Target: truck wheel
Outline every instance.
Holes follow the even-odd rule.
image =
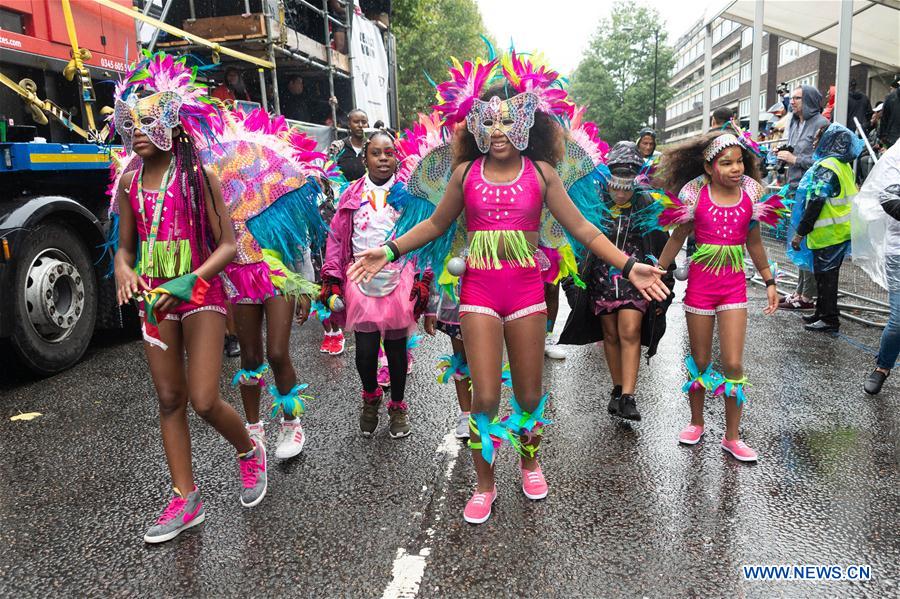
[[[97,282],[88,252],[80,238],[69,229],[58,224],[44,224],[37,227],[19,247],[15,275],[14,312],[14,326],[11,340],[13,348],[28,369],[42,375],[51,375],[74,365],[86,351],[94,330],[97,308]]]

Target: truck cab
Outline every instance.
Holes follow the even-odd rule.
[[[84,122],[84,87],[64,75],[72,53],[59,0],[0,0],[0,71],[4,84],[0,86],[0,342],[4,354],[11,351],[21,364],[39,375],[50,375],[70,367],[82,357],[96,329],[122,326],[122,317],[116,303],[113,280],[106,275],[111,271],[111,256],[105,245],[107,220],[110,159],[107,144],[89,142],[70,125]],[[92,100],[98,129],[104,124],[98,109],[112,104],[112,83],[137,51],[132,21],[92,2],[72,2],[72,13],[77,22],[84,64],[97,93]],[[28,89],[59,112],[62,118],[46,119],[13,88]]]

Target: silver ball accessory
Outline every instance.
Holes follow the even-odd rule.
[[[446,267],[449,274],[459,277],[465,272],[466,268],[466,263],[464,259],[460,257],[452,257],[448,262]]]
[[[688,276],[689,268],[689,262],[687,262],[682,266],[676,268],[674,272],[674,277],[679,281],[683,281],[687,280]]]

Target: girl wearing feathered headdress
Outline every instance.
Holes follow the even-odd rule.
[[[549,490],[536,457],[544,426],[547,396],[542,394],[543,349],[547,318],[542,270],[535,256],[545,205],[579,245],[615,265],[649,298],[663,299],[667,293],[657,268],[637,262],[620,251],[573,204],[556,169],[564,154],[563,133],[557,118],[570,118],[575,108],[557,81],[557,73],[534,61],[511,53],[502,60],[455,63],[451,80],[436,86],[440,103],[435,107],[455,129],[453,139],[453,170],[442,199],[430,217],[396,239],[358,254],[348,273],[351,280],[367,282],[390,263],[444,235],[464,211],[468,239],[468,251],[460,291],[460,319],[473,386],[470,443],[479,483],[464,511],[466,521],[477,524],[488,520],[496,493],[494,474],[495,445],[506,439],[521,451],[522,492],[531,499],[544,498]],[[507,345],[515,396],[511,401],[513,413],[502,421],[497,416],[500,399],[503,340]],[[487,85],[496,76],[497,84]]]
[[[685,359],[690,378],[682,387],[690,399],[691,421],[679,435],[679,443],[693,445],[700,441],[705,429],[703,409],[706,392],[722,395],[725,403],[726,429],[720,446],[740,461],[754,462],[758,454],[741,440],[739,427],[748,384],[742,363],[747,320],[747,296],[744,269],[744,248],[745,244],[756,268],[766,283],[767,305],[762,312],[770,316],[777,309],[778,301],[775,284],[761,239],[759,222],[775,226],[786,212],[779,196],[763,198],[755,143],[739,131],[721,130],[688,141],[664,153],[661,163],[667,189],[680,189],[677,198],[663,198],[658,222],[664,229],[675,229],[658,260],[661,268],[669,268],[690,232],[696,236],[697,249],[691,257],[684,303],[691,353]],[[712,364],[713,329],[717,321],[724,374],[717,373]]]
[[[162,437],[174,489],[173,497],[143,539],[149,543],[164,542],[206,519],[204,508],[193,475],[186,408],[189,400],[195,411],[224,437],[237,451],[241,483],[240,501],[246,507],[260,502],[266,490],[265,455],[249,436],[235,410],[220,397],[219,390],[225,322],[225,296],[218,275],[235,256],[235,240],[218,177],[202,165],[196,148],[201,139],[220,130],[221,120],[214,104],[208,103],[203,86],[195,81],[196,71],[163,53],[147,55],[116,88],[114,123],[127,151],[134,151],[113,187],[113,211],[118,213],[118,244],[114,264],[119,304],[138,300],[143,321],[144,348],[158,396]],[[190,367],[186,367],[184,353],[190,354]]]

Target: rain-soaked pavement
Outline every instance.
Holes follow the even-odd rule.
[[[521,496],[513,453],[505,451],[498,462],[499,496],[491,521],[478,527],[466,524],[460,515],[474,482],[470,456],[450,434],[457,413],[452,389],[437,384],[432,364],[450,348],[445,336],[427,340],[419,350],[408,392],[415,432],[404,440],[390,441],[383,426],[371,441],[357,435],[358,382],[350,353],[331,358],[316,351],[321,329],[313,322],[294,333],[293,354],[301,376],[317,398],[305,420],[308,442],[302,456],[288,463],[270,463],[269,495],[256,509],[239,507],[237,467],[227,444],[192,415],[195,472],[206,503],[207,522],[163,546],[146,546],[140,537],[164,505],[170,487],[158,433],[155,396],[138,341],[97,343],[81,365],[39,383],[5,371],[0,393],[0,596],[310,596],[321,597],[648,596],[846,596],[897,597],[900,574],[900,382],[889,379],[879,398],[862,393],[862,379],[872,363],[878,332],[846,322],[838,339],[804,332],[797,314],[762,315],[763,293],[752,290],[746,364],[753,385],[743,424],[744,438],[762,455],[758,465],[742,465],[725,456],[717,444],[725,425],[721,402],[708,402],[706,440],[693,448],[680,447],[674,439],[689,417],[680,389],[687,336],[679,303],[674,304],[659,355],[640,374],[638,402],[645,419],[631,426],[605,414],[606,395],[611,385],[599,347],[570,348],[568,360],[546,363],[545,384],[552,394],[549,416],[554,420],[541,457],[551,489],[548,499],[534,503]],[[869,565],[872,579],[866,582],[755,581],[744,579],[742,565]],[[35,411],[44,415],[31,421],[9,421],[11,415]],[[237,404],[236,392],[222,385],[226,399]]]

